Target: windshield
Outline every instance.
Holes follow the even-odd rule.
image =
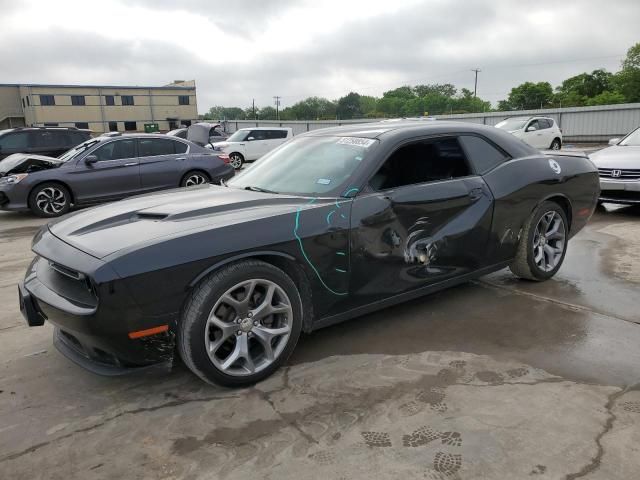
[[[241,142],[245,140],[250,131],[251,130],[238,130],[229,137],[226,141],[231,142]]]
[[[513,131],[522,129],[529,118],[511,118],[503,121],[495,125],[498,128],[509,131]]]
[[[627,146],[640,146],[640,128],[638,128],[625,137],[618,145]]]
[[[367,138],[323,136],[324,137],[301,137],[293,139],[267,155],[241,174],[227,183],[229,187],[263,190],[279,193],[289,193],[312,196],[317,195],[326,195],[337,196],[344,194],[355,171],[370,152],[378,144],[377,140]]]
[[[90,139],[72,148],[64,153],[58,157],[61,161],[66,162],[74,158],[79,154],[99,141],[98,139]]]

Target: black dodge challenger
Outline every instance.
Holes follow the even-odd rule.
[[[65,356],[96,373],[113,375],[155,364],[169,365],[176,349],[187,366],[205,381],[232,386],[251,384],[273,373],[289,357],[301,334],[463,282],[508,266],[517,277],[540,282],[554,276],[563,262],[569,239],[584,227],[594,211],[599,193],[599,173],[587,157],[557,153],[548,157],[502,130],[473,124],[435,121],[366,124],[326,129],[300,135],[275,150],[224,186],[207,185],[141,196],[69,215],[44,226],[33,240],[34,259],[19,290],[21,308],[30,326],[50,322],[55,326],[54,343]]]

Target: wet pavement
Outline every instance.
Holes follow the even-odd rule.
[[[0,213],[0,392],[0,478],[23,479],[200,478],[394,478],[461,479],[481,478],[600,479],[633,479],[640,473],[640,265],[640,208],[599,210],[586,229],[571,240],[565,263],[556,278],[544,283],[518,282],[507,269],[443,292],[331,327],[302,338],[287,367],[253,389],[229,390],[207,386],[178,364],[171,372],[113,378],[97,377],[71,364],[51,347],[51,327],[27,329],[18,312],[15,286],[30,260],[29,241],[41,221],[25,215]]]

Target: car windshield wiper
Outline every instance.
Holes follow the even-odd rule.
[[[247,190],[265,193],[278,194],[279,192],[274,191],[254,186],[245,186],[244,189]]]

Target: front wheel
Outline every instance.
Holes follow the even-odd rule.
[[[553,140],[551,145],[550,148],[552,150],[556,150],[556,151],[561,149],[561,140],[557,138]]]
[[[248,260],[230,265],[206,277],[192,293],[186,305],[178,331],[178,348],[182,359],[193,372],[207,382],[227,386],[244,386],[253,384],[272,374],[291,354],[298,340],[302,327],[302,301],[296,286],[289,276],[277,267],[262,261]]]
[[[513,262],[509,267],[516,276],[527,280],[540,281],[549,279],[558,271],[564,260],[568,239],[568,224],[566,215],[561,206],[554,202],[547,201],[540,205],[532,214],[522,232],[516,256]]]
[[[50,218],[60,216],[68,212],[71,205],[71,196],[67,188],[62,185],[57,183],[50,182],[36,186],[31,192],[29,196],[28,203],[29,207],[34,214],[41,217]]]

